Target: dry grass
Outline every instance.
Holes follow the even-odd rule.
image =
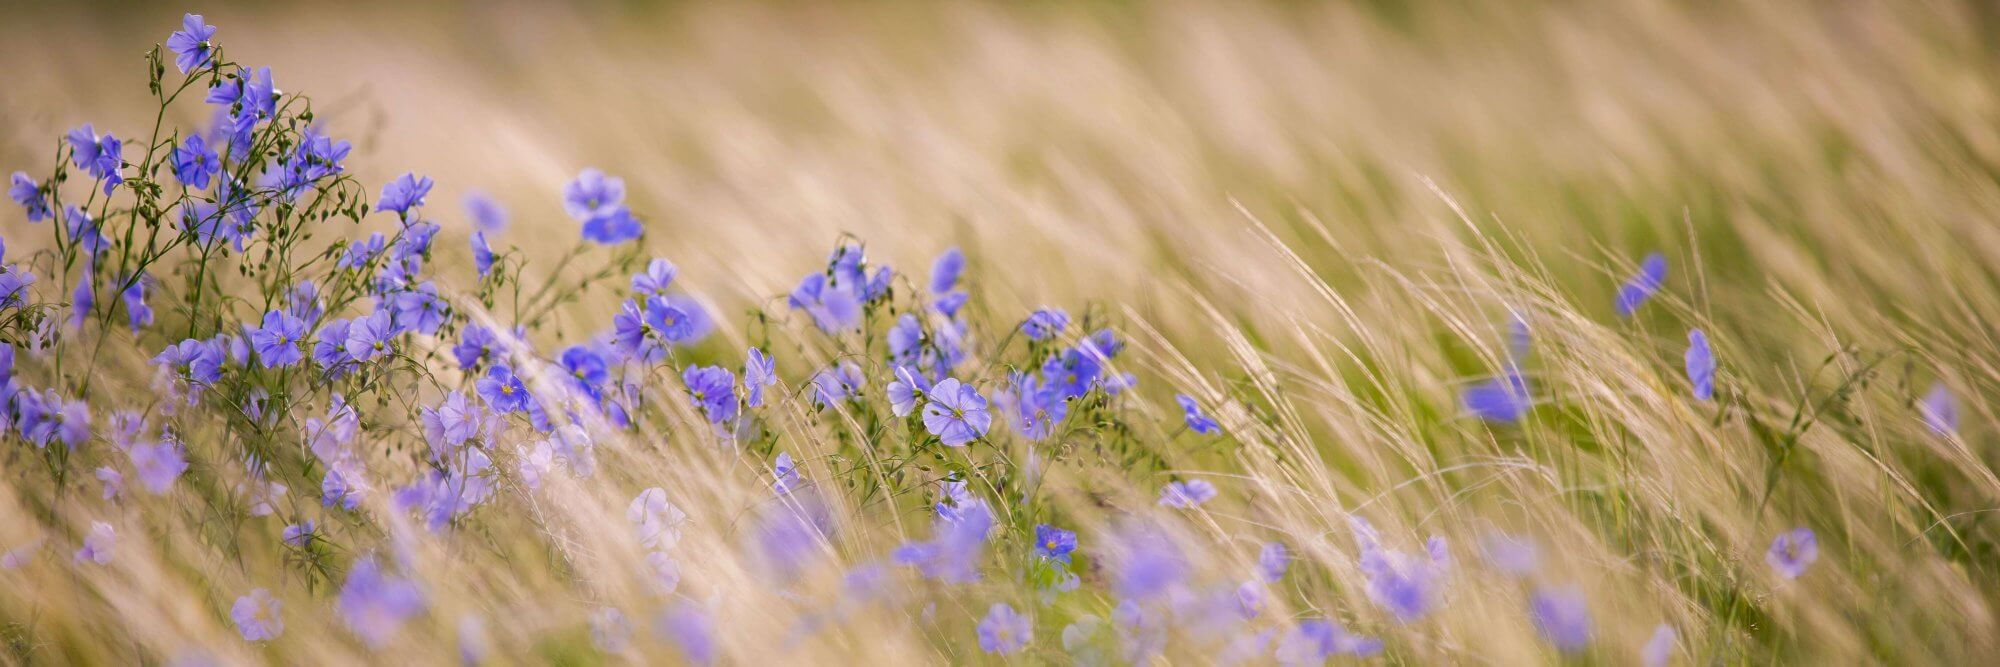
[[[918,280],[932,254],[957,244],[972,258],[975,319],[989,344],[1033,306],[1092,307],[1133,340],[1123,365],[1142,379],[1131,418],[1163,464],[1132,466],[1083,444],[1043,451],[1047,479],[995,552],[1019,555],[1030,518],[1063,517],[1095,549],[1108,521],[1149,509],[1169,473],[1202,471],[1224,494],[1174,524],[1201,545],[1197,568],[1217,582],[1243,576],[1264,539],[1285,539],[1302,558],[1263,620],[1326,615],[1387,641],[1390,662],[1553,662],[1525,615],[1526,586],[1481,569],[1476,544],[1496,528],[1539,539],[1547,582],[1582,585],[1597,623],[1594,658],[1623,665],[1662,621],[1682,634],[1677,662],[1978,664],[1997,656],[1992,395],[2000,384],[2000,86],[1990,9],[1944,2],[1777,2],[1697,5],[1658,2],[1323,6],[1169,3],[1144,7],[1013,5],[614,8],[238,7],[206,11],[235,60],[272,65],[281,88],[309,91],[336,133],[356,139],[355,170],[370,184],[411,169],[439,180],[440,274],[469,274],[458,195],[483,188],[514,208],[512,241],[546,270],[575,232],[559,207],[560,184],[585,165],[624,175],[648,223],[647,252],[671,258],[721,326],[694,358],[735,366],[744,346],[769,340],[793,397],[771,413],[778,448],[805,460],[805,476],[831,487],[856,460],[837,413],[814,414],[796,390],[831,351],[798,317],[759,326],[745,312],[770,306],[846,232]],[[656,430],[600,441],[607,476],[504,497],[450,537],[433,537],[376,497],[367,512],[335,518],[311,504],[315,478],[294,480],[296,510],[332,526],[339,566],[372,549],[404,553],[433,604],[392,648],[398,662],[456,661],[459,618],[480,615],[497,654],[525,662],[598,660],[584,626],[593,609],[618,605],[643,629],[659,607],[622,512],[638,488],[663,486],[692,517],[680,546],[683,596],[712,611],[732,664],[978,662],[972,627],[993,600],[1036,611],[1035,661],[1059,662],[1062,625],[1116,602],[1091,586],[1043,607],[995,560],[984,583],[956,590],[900,579],[896,604],[854,609],[807,635],[798,620],[827,617],[843,569],[929,530],[921,492],[884,505],[831,492],[841,527],[824,562],[783,592],[740,553],[749,519],[769,503],[764,460],[721,452],[687,405],[663,400]],[[47,474],[17,459],[0,478],[0,539],[46,539],[55,555],[0,577],[13,661],[127,663],[204,646],[228,661],[373,662],[333,614],[328,587],[282,557],[275,519],[216,519],[238,441],[214,427],[195,448],[197,487],[152,505],[117,505],[74,491],[51,505],[61,525],[39,522]],[[37,8],[0,9],[0,167],[47,164],[51,137],[80,122],[141,129],[141,47],[163,39],[177,9]],[[1345,516],[1367,516],[1398,549],[1444,534],[1460,565],[1441,610],[1400,626],[1366,600]],[[1522,426],[1492,426],[1463,415],[1456,392],[1498,370],[1510,311],[1533,328],[1537,409]],[[236,639],[227,604],[253,585],[285,599],[286,635],[266,648]],[[1633,321],[1612,314],[1612,291],[1651,249],[1671,258],[1669,287]],[[546,350],[604,328],[620,295],[603,289],[557,314],[534,335]],[[1773,535],[1801,524],[1819,532],[1823,559],[1804,579],[1784,581],[1762,562]],[[1693,402],[1679,367],[1688,327],[1709,331],[1722,364],[1718,403]],[[107,517],[129,536],[116,566],[82,571],[67,564],[79,527]],[[1928,432],[1912,404],[1936,379],[1958,394],[1964,427],[1950,438]],[[1176,390],[1213,405],[1230,438],[1177,435]],[[409,442],[384,438],[375,465],[386,480],[416,469]],[[106,379],[137,408],[150,379],[136,355]],[[12,255],[43,241],[12,212],[0,218]],[[971,461],[1025,460],[1027,444],[1005,439]],[[1169,655],[1200,663],[1215,647],[1184,636]],[[676,658],[642,629],[629,657]]]

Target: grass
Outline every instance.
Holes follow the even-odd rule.
[[[0,545],[43,545],[25,567],[0,572],[0,613],[13,662],[130,663],[206,652],[226,661],[455,662],[471,617],[496,661],[581,663],[686,658],[652,626],[663,610],[701,609],[727,662],[983,662],[974,627],[996,601],[1033,616],[1034,640],[1016,660],[1066,662],[1063,629],[1086,614],[1113,622],[1123,527],[1143,518],[1186,546],[1191,595],[1241,582],[1265,541],[1284,541],[1297,559],[1256,620],[1212,636],[1183,608],[1164,658],[1206,662],[1233,638],[1325,617],[1386,644],[1381,662],[1560,662],[1526,614],[1538,586],[1578,586],[1595,626],[1581,662],[1630,663],[1661,622],[1678,631],[1678,663],[1978,663],[1997,653],[1992,397],[2000,380],[2000,180],[2000,73],[1990,55],[1993,13],[1970,3],[1619,4],[1003,6],[504,8],[473,14],[431,7],[238,7],[207,12],[232,60],[273,66],[281,89],[308,93],[322,122],[357,145],[349,170],[367,191],[411,169],[439,180],[426,212],[444,226],[428,268],[468,322],[525,323],[542,360],[609,327],[635,259],[669,257],[716,330],[645,374],[642,426],[624,431],[590,420],[600,473],[523,488],[515,449],[539,439],[523,422],[487,445],[499,471],[495,498],[436,535],[390,503],[389,492],[429,467],[418,411],[471,382],[450,361],[451,338],[410,337],[397,368],[368,383],[246,371],[221,396],[263,387],[290,410],[256,425],[219,406],[165,416],[146,360],[184,332],[261,315],[253,252],[220,265],[231,300],[188,308],[192,264],[162,265],[155,327],[134,336],[115,320],[63,338],[65,366],[26,352],[27,330],[6,329],[27,383],[89,398],[99,426],[112,409],[143,410],[182,435],[192,467],[168,495],[100,499],[92,468],[126,463],[102,436],[62,459],[9,434],[0,498]],[[961,375],[990,396],[1049,350],[1009,331],[1035,307],[1068,308],[1072,334],[1108,325],[1130,343],[1115,365],[1139,378],[1133,393],[1080,398],[1056,437],[1036,444],[996,422],[991,437],[964,449],[941,448],[888,411],[883,309],[864,335],[830,339],[781,298],[843,237],[864,241],[871,260],[900,270],[894,310],[919,308],[929,260],[950,245],[968,255],[972,356]],[[0,106],[0,166],[48,174],[53,137],[88,120],[128,137],[151,126],[141,52],[176,22],[171,9],[96,7],[5,9],[0,61],[13,79]],[[960,470],[998,514],[979,583],[946,586],[891,565],[885,601],[857,605],[842,590],[848,572],[930,532],[938,478]],[[1371,601],[1348,516],[1365,516],[1398,551],[1444,536],[1455,562],[1435,611],[1405,624]],[[758,411],[758,436],[725,448],[685,397],[677,367],[740,364],[753,344],[778,358],[780,399]],[[364,410],[361,450],[377,492],[352,513],[322,507],[304,428],[337,388]],[[793,580],[780,584],[752,547],[775,511],[770,462],[791,454],[835,525]],[[356,559],[373,552],[422,585],[429,605],[376,654],[351,631],[334,601]],[[624,176],[648,233],[638,245],[565,259],[577,227],[561,210],[561,184],[586,165]],[[560,306],[525,309],[473,281],[462,193],[490,191],[514,211],[508,245],[526,291],[555,284]],[[1529,323],[1535,408],[1517,425],[1468,416],[1459,392],[1502,371],[1510,314]],[[680,587],[660,596],[624,512],[643,488],[660,486],[689,517],[676,547]],[[10,260],[39,266],[38,301],[69,301],[49,223],[28,225],[12,207],[1,218]],[[1039,522],[1077,530],[1080,588],[1042,601],[1028,549]],[[236,597],[261,586],[283,600],[284,635],[247,644],[228,617]],[[1655,249],[1670,260],[1665,289],[1630,320],[1613,313],[1614,290]],[[841,357],[864,365],[866,401],[817,410],[808,379]],[[1785,580],[1763,558],[1774,536],[1801,525],[1817,532],[1821,558],[1802,578]],[[235,489],[253,452],[292,490],[274,517],[251,517]],[[1493,571],[1479,545],[1494,530],[1534,539],[1543,563],[1523,581]],[[1707,331],[1720,364],[1716,401],[1694,401],[1681,366],[1689,328]],[[1943,436],[1925,427],[1916,403],[1936,381],[1956,395],[1961,427]],[[106,567],[71,563],[93,520],[117,525],[119,555]],[[1210,480],[1221,494],[1194,511],[1156,507],[1163,484]],[[612,606],[636,627],[623,654],[592,641],[589,618]],[[396,226],[379,213],[315,230],[311,248]],[[1224,426],[1220,437],[1185,430],[1173,394],[1191,394]],[[318,521],[325,542],[288,549],[278,532],[302,517]],[[168,128],[207,125],[199,102],[168,109]],[[563,401],[558,375],[537,388]]]

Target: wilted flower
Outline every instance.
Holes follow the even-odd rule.
[[[1773,541],[1766,555],[1766,559],[1773,569],[1787,579],[1795,579],[1803,575],[1818,557],[1819,551],[1816,535],[1810,528],[1801,527],[1779,534]]]
[[[232,607],[231,614],[240,634],[246,641],[259,642],[275,639],[283,633],[284,627],[281,615],[281,601],[274,597],[267,589],[257,588],[237,599]]]

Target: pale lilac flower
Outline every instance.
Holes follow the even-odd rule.
[[[1158,504],[1165,507],[1186,509],[1196,507],[1214,498],[1217,494],[1217,490],[1210,482],[1200,479],[1170,482],[1162,490]]]
[[[1775,538],[1768,551],[1766,559],[1773,569],[1787,579],[1798,579],[1818,559],[1819,551],[1816,535],[1810,528],[1801,527],[1780,534]]]
[[[284,629],[281,614],[282,603],[266,589],[258,588],[237,599],[232,608],[231,615],[243,639],[252,642],[270,641],[280,636]]]
[[[90,562],[102,565],[111,563],[116,545],[116,532],[110,524],[100,521],[93,521],[91,529],[86,536],[80,549],[75,552],[75,560],[79,563]]]
[[[1003,655],[1012,655],[1026,645],[1033,638],[1033,622],[1029,617],[1015,612],[1011,606],[1005,603],[995,603],[990,609],[988,614],[978,625],[977,631],[979,645],[985,652]]]
[[[680,536],[679,526],[686,521],[685,513],[668,501],[665,490],[653,486],[641,492],[630,504],[627,511],[627,519],[633,526],[642,545],[649,549],[669,549],[678,543]]]
[[[1677,634],[1671,625],[1663,623],[1657,626],[1652,636],[1640,651],[1641,663],[1644,667],[1667,667],[1677,646]]]
[[[1587,600],[1580,589],[1573,586],[1559,587],[1543,587],[1537,590],[1530,600],[1530,616],[1536,628],[1551,644],[1564,653],[1575,653],[1584,649],[1592,639],[1593,626]]]
[[[1957,432],[1959,425],[1959,417],[1956,403],[1949,388],[1941,381],[1933,384],[1930,390],[1924,397],[1918,411],[1926,424],[1935,434],[1948,435]]]
[[[122,474],[109,466],[101,466],[95,470],[95,475],[102,485],[102,497],[106,500],[116,499],[122,492],[124,479]]]
[[[350,570],[336,601],[337,611],[349,628],[373,649],[383,648],[396,636],[406,621],[424,611],[427,605],[423,592],[414,582],[397,575],[384,572],[373,556],[359,559]]]

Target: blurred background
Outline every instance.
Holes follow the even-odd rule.
[[[679,264],[681,283],[717,311],[721,337],[706,353],[734,358],[749,337],[744,312],[783,295],[848,233],[866,242],[872,259],[921,277],[932,256],[956,244],[971,258],[975,304],[1003,326],[1043,303],[1112,313],[1132,338],[1153,398],[1180,391],[1305,407],[1273,429],[1347,478],[1300,506],[1328,534],[1340,530],[1341,511],[1460,463],[1531,454],[1564,461],[1562,491],[1624,479],[1615,522],[1576,493],[1577,527],[1617,526],[1637,547],[1578,528],[1560,550],[1621,574],[1634,553],[1679,553],[1664,535],[1696,524],[1727,536],[1709,557],[1756,565],[1775,526],[1846,524],[1842,556],[1856,573],[1780,624],[1805,647],[1846,662],[1901,652],[1942,662],[1995,652],[1987,612],[2000,546],[1980,528],[2000,494],[1986,441],[2000,375],[2000,223],[2000,9],[1988,2],[1905,1],[1628,2],[646,4],[642,3],[51,3],[0,7],[0,172],[47,173],[60,134],[85,122],[129,138],[151,127],[143,54],[191,12],[205,15],[232,61],[270,66],[282,91],[307,93],[329,133],[355,142],[350,169],[373,187],[409,170],[437,179],[426,212],[443,225],[440,270],[470,275],[462,197],[484,190],[512,209],[513,228],[494,242],[529,254],[531,279],[576,242],[577,226],[560,209],[561,186],[586,166],[623,177],[647,229],[645,251]],[[1680,359],[1693,326],[1712,331],[1736,407],[1780,422],[1828,392],[1817,365],[1861,366],[1839,350],[1905,351],[1840,424],[1799,441],[1819,457],[1806,481],[1762,499],[1764,433],[1659,398],[1682,393]],[[1455,412],[1464,382],[1493,373],[1508,308],[1536,312],[1537,382],[1553,407],[1538,428],[1497,434]],[[1632,608],[1604,615],[1606,633],[1640,641],[1658,619],[1652,595],[1698,579],[1674,561],[1599,597]],[[1612,316],[1612,293],[1642,255],[1659,249],[1674,267],[1660,305],[1631,321]],[[1962,395],[1965,440],[1931,438],[1910,405],[1935,380]],[[1490,482],[1455,478],[1397,498],[1402,515],[1427,520]],[[613,294],[600,293],[553,323],[573,337],[607,326]],[[1892,593],[1932,601],[1926,615],[1862,615]],[[1531,507],[1558,494],[1528,481],[1483,509]],[[1908,548],[1941,524],[1966,531],[1933,553]],[[166,119],[170,127],[206,127],[207,109],[183,102]],[[1176,461],[1212,468],[1227,455],[1200,449]],[[1660,602],[1723,615],[1714,598]],[[1607,442],[1659,456],[1630,466]],[[4,214],[0,229],[13,244],[26,222]],[[1463,629],[1490,623],[1480,609],[1462,609]],[[1652,512],[1626,534],[1626,504]]]

